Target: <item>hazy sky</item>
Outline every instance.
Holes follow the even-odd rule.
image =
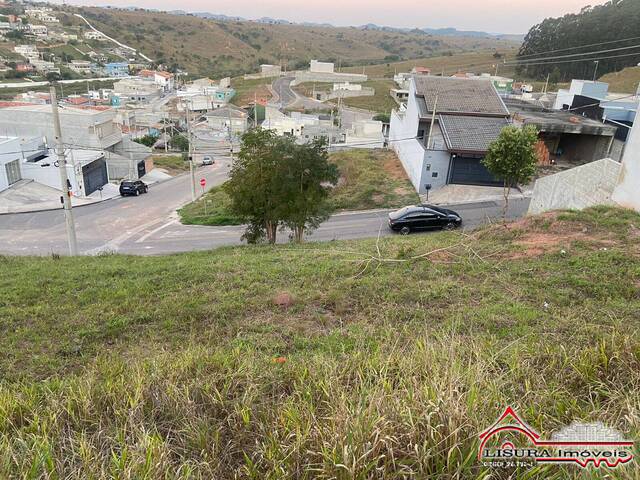
[[[468,30],[480,30],[495,33],[526,33],[531,26],[547,17],[556,16],[578,11],[586,5],[602,4],[606,0],[537,0],[527,1],[503,0],[305,0],[166,0],[66,0],[68,4],[131,6],[169,10],[179,9],[193,12],[200,11],[240,16],[251,19],[265,16],[296,21],[328,22],[337,25],[359,25],[370,23],[389,26],[408,27],[452,27]]]

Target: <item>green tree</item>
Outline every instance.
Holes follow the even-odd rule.
[[[152,147],[156,142],[158,138],[157,136],[148,134],[138,138],[134,139],[135,142],[139,143],[148,147]]]
[[[337,182],[338,176],[337,168],[329,163],[326,145],[323,141],[316,141],[308,145],[297,145],[292,138],[278,136],[271,130],[254,129],[243,135],[240,151],[232,167],[229,180],[224,187],[231,200],[230,210],[249,225],[243,237],[250,243],[255,243],[265,238],[270,243],[275,243],[278,228],[289,227],[293,233],[292,238],[297,241],[301,241],[305,232],[317,227],[330,213],[327,201],[328,189]]]
[[[255,129],[243,134],[240,151],[235,159],[230,172],[230,178],[223,187],[231,199],[230,209],[247,223],[248,227],[243,237],[250,243],[256,243],[266,237],[268,243],[275,243],[278,228],[281,218],[277,207],[281,201],[275,194],[278,189],[278,164],[283,153],[282,141],[274,132],[269,130]]]
[[[505,219],[507,214],[510,189],[515,186],[529,182],[534,177],[536,170],[537,156],[535,150],[535,145],[538,139],[538,133],[535,127],[527,126],[521,129],[514,126],[508,126],[503,129],[497,139],[490,144],[486,155],[482,162],[495,177],[503,180],[503,192],[504,196],[503,219]]]
[[[326,139],[319,139],[307,145],[298,145],[291,141],[287,141],[288,154],[281,157],[283,161],[281,179],[286,180],[281,184],[282,192],[280,196],[284,200],[282,204],[282,223],[292,230],[292,239],[298,243],[303,241],[304,233],[315,229],[330,216],[331,210],[327,201],[330,187],[337,184],[339,177],[339,173],[336,165],[329,162]]]
[[[179,134],[175,134],[171,139],[171,145],[175,148],[176,148],[180,151],[184,152],[188,151],[189,147],[189,140],[184,136]]]

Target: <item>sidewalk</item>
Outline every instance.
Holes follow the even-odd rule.
[[[427,203],[438,205],[474,203],[485,201],[503,201],[503,187],[472,186],[470,185],[454,185],[450,184],[429,193],[429,195],[424,194],[420,195],[421,201]],[[527,186],[522,192],[516,189],[511,189],[510,194],[510,198],[517,199],[526,198],[530,198],[532,194],[532,189]]]
[[[0,214],[24,213],[42,211],[61,209],[62,205],[60,199],[61,195],[61,191],[30,180],[23,180],[0,193]],[[113,184],[106,184],[103,188],[102,192],[97,191],[87,197],[81,198],[72,197],[72,204],[74,207],[87,205],[104,201],[119,196],[119,190],[117,185]]]

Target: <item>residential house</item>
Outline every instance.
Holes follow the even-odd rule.
[[[552,111],[530,103],[511,98],[505,101],[508,108],[513,115],[514,123],[521,126],[533,125],[539,132],[540,143],[537,149],[541,164],[556,164],[566,167],[571,167],[587,163],[607,157],[619,160],[622,153],[621,150],[613,151],[613,143],[618,126],[589,118],[576,112]]]
[[[205,114],[206,121],[209,127],[215,131],[222,132],[230,132],[234,135],[240,135],[247,131],[248,127],[248,113],[242,109],[231,105],[227,105],[211,111]]]
[[[73,71],[80,74],[85,75],[91,74],[93,69],[95,68],[95,64],[89,61],[81,60],[71,60],[67,65],[68,68]]]
[[[18,45],[14,47],[14,52],[20,55],[29,60],[34,59],[39,59],[39,53],[35,45]]]
[[[25,33],[32,35],[39,38],[46,38],[48,35],[48,27],[45,25],[39,25],[29,24],[28,23],[27,28]]]
[[[569,89],[559,89],[553,106],[553,110],[570,110],[574,113],[584,114],[595,120],[603,120],[620,127],[616,135],[617,140],[625,141],[630,128],[626,128],[620,124],[632,127],[640,104],[640,88],[635,95],[611,93],[608,91],[609,87],[608,83],[583,80],[573,80]]]
[[[93,30],[89,30],[89,31],[84,32],[83,37],[88,40],[95,40],[102,41],[106,40],[106,37],[101,33]]]
[[[275,131],[278,135],[294,137],[298,143],[305,143],[322,138],[327,139],[332,144],[343,141],[340,129],[331,121],[331,117],[327,115],[314,115],[297,112],[292,112],[288,115],[281,112],[277,109],[268,105],[265,109],[265,119],[261,126],[262,128]]]
[[[42,137],[0,137],[0,191],[5,189],[23,179],[29,179],[60,190],[60,173],[57,164],[57,157],[52,146],[48,145],[46,139]],[[74,149],[65,149],[67,177],[71,187],[71,191],[74,196],[83,197],[89,195],[108,183],[107,166],[104,153],[100,150]]]
[[[143,175],[148,167],[147,159],[151,156],[151,150],[132,141],[123,135],[114,123],[115,111],[107,107],[78,107],[68,106],[59,110],[64,143],[71,149],[102,151],[106,160],[109,180],[126,178],[130,172]],[[0,135],[18,137],[44,137],[48,145],[55,144],[55,135],[51,107],[47,105],[10,105],[0,109]]]
[[[398,155],[405,170],[418,193],[425,193],[430,189],[437,189],[449,184],[496,185],[501,182],[492,176],[481,162],[490,143],[496,139],[503,128],[509,124],[509,112],[491,81],[485,79],[470,81],[466,79],[416,75],[411,78],[407,108],[392,112],[389,136],[389,142]]]
[[[411,71],[410,73],[414,75],[429,75],[431,74],[431,70],[429,68],[417,66],[414,66]]]
[[[105,64],[104,69],[106,76],[111,77],[127,77],[130,75],[129,66],[128,62],[113,62]]]
[[[122,106],[130,103],[147,104],[162,97],[162,87],[158,86],[153,80],[137,77],[133,77],[120,80],[114,83],[112,97],[112,106]]]

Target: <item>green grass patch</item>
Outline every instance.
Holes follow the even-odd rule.
[[[399,160],[394,152],[389,150],[353,150],[334,154],[330,157],[338,166],[341,173],[341,179],[338,185],[332,192],[330,199],[335,209],[340,210],[358,210],[380,208],[393,208],[418,203],[419,198],[408,178]]]
[[[185,161],[182,155],[173,155],[169,156],[161,155],[155,155],[153,158],[154,166],[168,170],[171,173],[177,173],[184,172],[189,170],[189,163]]]
[[[0,257],[0,372],[0,478],[275,478],[488,478],[496,473],[477,461],[478,437],[509,404],[544,437],[572,422],[602,422],[635,440],[640,433],[640,259],[639,214],[608,208],[521,221],[514,225],[488,227],[467,238],[457,232],[318,244],[225,248],[214,251],[157,257],[104,256],[71,258]],[[504,472],[504,478],[574,479],[580,476],[577,469],[552,465]],[[615,472],[612,478],[630,480],[638,477],[635,464],[610,471],[590,471],[588,479]],[[541,245],[544,237],[546,250],[524,256],[523,241]],[[601,217],[621,217],[613,233]]]
[[[221,186],[211,189],[195,202],[190,203],[178,211],[182,224],[197,225],[219,226],[228,225],[240,225],[242,220],[230,212],[230,199]]]
[[[345,105],[360,108],[379,113],[384,113],[388,114],[394,109],[398,107],[397,103],[390,97],[390,90],[397,87],[392,80],[370,80],[361,84],[365,87],[375,88],[375,96],[369,96],[346,98],[343,100]]]

